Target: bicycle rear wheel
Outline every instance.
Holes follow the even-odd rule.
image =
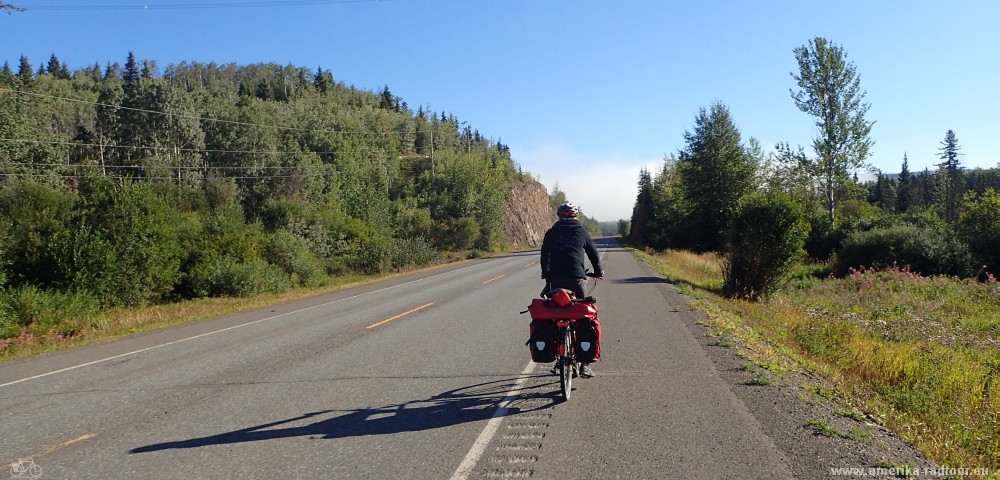
[[[567,328],[563,333],[564,352],[558,360],[559,364],[560,382],[561,392],[566,402],[571,398],[573,373],[574,369],[572,351],[573,344],[570,329]]]

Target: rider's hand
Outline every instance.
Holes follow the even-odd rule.
[[[598,279],[603,279],[604,275],[605,272],[603,270],[597,274],[596,277]]]

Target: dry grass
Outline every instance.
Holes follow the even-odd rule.
[[[899,269],[853,272],[848,278],[791,282],[767,300],[757,303],[725,299],[717,294],[722,275],[710,267],[719,260],[714,256],[672,252],[635,252],[672,280],[682,284],[709,314],[713,328],[734,333],[751,362],[777,372],[791,367],[819,374],[835,386],[837,396],[913,443],[930,458],[945,466],[1000,468],[1000,285],[943,277],[924,278]]]
[[[382,276],[365,277],[356,275],[329,278],[325,284],[316,288],[299,288],[280,293],[266,294],[250,297],[232,297],[202,298],[171,303],[134,308],[105,310],[90,318],[70,337],[54,332],[39,334],[30,328],[20,336],[0,341],[0,362],[36,354],[104,341],[129,335],[179,324],[253,309],[331,292],[375,281],[438,268],[464,260],[464,255],[456,254],[442,260],[441,264],[423,268],[402,271]]]

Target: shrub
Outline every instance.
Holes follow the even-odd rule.
[[[28,181],[20,181],[0,190],[0,229],[4,238],[3,265],[11,274],[7,280],[14,285],[29,283],[48,287],[65,285],[68,281],[59,265],[61,255],[57,247],[66,243],[72,232],[69,226],[78,196],[68,191]]]
[[[391,269],[391,259],[389,253],[389,241],[381,239],[371,239],[361,244],[353,250],[348,261],[349,266],[355,271],[366,274],[378,274],[383,273]]]
[[[209,296],[237,296],[244,297],[256,295],[262,293],[281,292],[290,289],[289,275],[279,267],[260,261],[244,263],[228,257],[224,257],[210,266],[203,280],[205,284],[197,286]]]
[[[988,271],[995,274],[1000,273],[1000,228],[1000,196],[993,188],[989,188],[979,197],[973,192],[966,193],[958,223],[958,230],[964,241],[967,242],[977,262],[986,264]]]
[[[63,292],[39,289],[34,286],[28,285],[23,287],[4,291],[0,300],[0,331],[7,338],[17,335],[22,328],[34,326],[35,330],[44,333],[52,332],[68,336],[76,333],[94,316],[100,311],[100,302],[92,296],[83,292]]]
[[[432,244],[423,238],[400,239],[394,239],[389,243],[388,253],[391,259],[392,266],[396,268],[401,268],[416,265],[422,265],[430,263],[436,260],[439,254]]]
[[[268,262],[281,268],[287,273],[295,276],[298,284],[304,286],[317,286],[324,277],[324,268],[319,259],[311,253],[306,241],[284,230],[280,230],[269,236],[263,248],[263,256]]]
[[[72,289],[92,292],[104,305],[119,306],[131,306],[158,299],[170,292],[179,278],[182,251],[177,239],[175,227],[176,215],[153,191],[148,183],[132,182],[127,181],[117,186],[104,179],[89,179],[81,184],[80,197],[74,217],[71,238],[64,245],[58,262],[63,276],[68,279]]]
[[[786,195],[778,193],[755,193],[745,198],[739,206],[729,231],[727,246],[723,261],[723,294],[729,297],[756,300],[773,290],[795,262],[804,254],[803,247],[809,228],[798,205]]]
[[[897,265],[901,267],[909,264],[911,271],[925,275],[941,274],[968,275],[972,269],[972,261],[968,249],[965,245],[948,234],[944,229],[931,226],[924,227],[908,224],[900,224],[894,226],[854,232],[843,241],[843,246],[836,254],[833,263],[834,272],[839,276],[846,275],[850,268],[871,267],[880,269]]]

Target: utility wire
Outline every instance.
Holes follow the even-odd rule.
[[[314,151],[308,150],[299,152],[279,151],[226,150],[217,149],[178,148],[166,146],[159,147],[147,146],[107,145],[79,142],[55,141],[49,141],[22,139],[0,138],[0,141],[21,143],[44,144],[119,149],[150,150],[161,151],[167,153],[178,151],[184,152],[213,153],[254,154],[288,155],[313,153],[323,155],[332,155],[336,158],[337,157],[360,158],[366,154],[371,157],[373,153],[384,153],[384,150],[367,150],[360,152],[350,152],[358,155],[347,155],[343,152],[321,151]]]
[[[260,124],[254,123],[226,120],[190,115],[155,111],[151,110],[122,106],[69,98],[11,89],[4,88],[0,88],[0,93],[5,92],[12,92],[24,95],[46,98],[105,107],[117,109],[126,110],[191,119],[228,124],[247,126],[253,126],[283,130],[306,132],[314,132],[333,133],[347,135],[381,135],[385,136],[394,135],[406,135],[415,134],[418,132],[372,132],[350,131],[340,131],[333,129],[324,129],[320,128],[312,129]]]
[[[28,11],[36,10],[41,11],[84,11],[115,10],[119,11],[132,10],[159,10],[237,8],[295,6],[362,3],[374,3],[381,0],[278,0],[276,1],[253,1],[247,2],[174,4],[130,5],[48,5],[26,6],[21,9]]]

